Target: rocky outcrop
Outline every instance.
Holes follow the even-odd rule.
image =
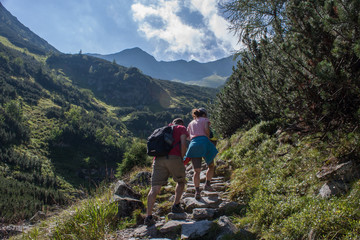
[[[328,166],[324,166],[316,175],[318,179],[325,182],[319,191],[318,195],[322,198],[329,198],[337,195],[346,193],[350,188],[350,183],[360,178],[360,165],[353,161],[348,161],[348,162],[337,164],[333,164]],[[335,160],[331,160],[336,163],[336,158]]]
[[[140,194],[136,192],[128,185],[124,182],[124,181],[120,180],[115,184],[114,190],[114,194],[113,201],[111,202],[116,202],[116,203],[118,207],[118,217],[122,217],[131,216],[134,210],[139,209],[143,209],[144,207],[143,203],[139,200],[141,196]]]
[[[123,181],[121,180],[119,180],[119,181],[115,183],[114,192],[114,194],[120,197],[124,197],[133,198],[139,200],[141,196],[141,195],[133,190],[130,186]]]

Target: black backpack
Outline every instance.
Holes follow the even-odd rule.
[[[163,156],[167,156],[168,154],[172,148],[173,140],[174,142],[173,135],[173,127],[171,126],[165,126],[154,130],[154,132],[148,137],[147,142],[147,154],[150,156],[157,156],[155,157]]]

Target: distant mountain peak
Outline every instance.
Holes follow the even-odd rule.
[[[120,52],[106,55],[94,54],[89,54],[89,55],[105,59],[109,61],[116,61],[117,64],[127,67],[138,67],[143,73],[155,78],[169,80],[179,81],[185,83],[213,87],[218,87],[224,83],[224,81],[214,81],[210,82],[205,80],[209,77],[215,74],[219,76],[221,79],[229,77],[232,72],[232,68],[236,63],[231,56],[229,57],[206,63],[201,63],[195,60],[187,61],[183,60],[169,61],[158,61],[150,54],[138,47],[133,47],[135,48],[126,49]]]
[[[126,49],[122,51],[118,52],[118,54],[121,53],[126,53],[130,52],[136,54],[134,53],[145,54],[150,55],[150,54],[138,47],[133,47],[135,48]]]

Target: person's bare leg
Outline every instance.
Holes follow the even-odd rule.
[[[174,204],[179,204],[180,202],[181,197],[183,193],[185,185],[185,183],[181,182],[182,183],[177,183],[175,190],[175,195]]]
[[[209,165],[206,173],[206,180],[204,188],[204,190],[213,192],[215,191],[211,186],[211,181],[215,171],[215,167],[214,163],[213,163]]]
[[[160,184],[159,186],[152,186],[150,191],[149,192],[147,199],[147,211],[146,209],[147,216],[148,216],[152,215],[153,207],[155,203],[156,197],[159,193],[161,189],[161,188]]]
[[[214,175],[215,170],[215,166],[214,163],[211,163],[208,167],[206,174],[206,180],[210,185],[210,182],[212,179]]]
[[[195,188],[195,199],[199,199],[201,198],[200,191],[201,193],[200,186],[200,178],[201,168],[196,168],[198,169],[194,169],[193,181]]]
[[[199,188],[200,186],[200,178],[201,168],[196,168],[198,169],[194,169],[193,181],[195,188]]]

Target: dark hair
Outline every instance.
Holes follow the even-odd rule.
[[[175,124],[180,125],[184,125],[184,123],[182,119],[181,118],[177,118],[173,120],[172,123]]]
[[[205,108],[201,107],[202,108],[198,108],[199,111],[206,114],[204,115],[207,115],[207,112]]]
[[[192,111],[192,115],[194,119],[197,118],[205,116],[203,115],[207,116],[206,112],[202,111],[198,109],[193,109]]]

